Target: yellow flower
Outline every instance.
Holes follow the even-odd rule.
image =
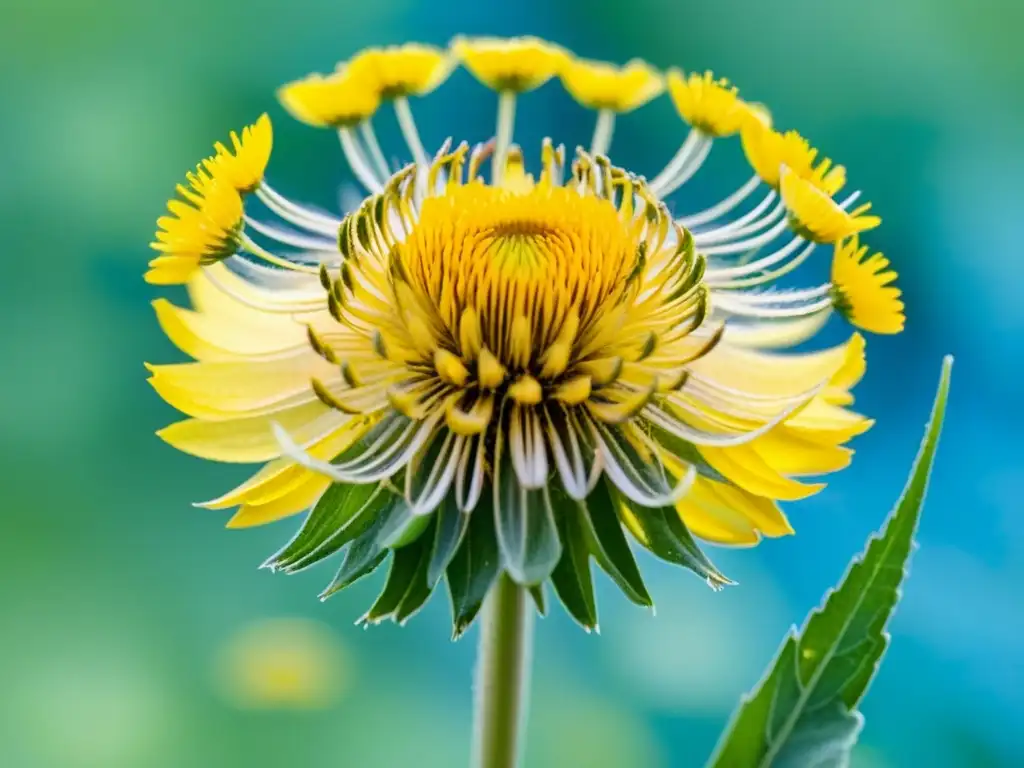
[[[891,284],[897,279],[897,273],[889,268],[890,262],[878,251],[866,259],[869,247],[860,245],[857,236],[835,243],[832,270],[832,281],[835,287],[836,307],[851,323],[867,331],[880,334],[894,334],[902,331],[905,323],[904,304],[900,299],[901,290]]]
[[[231,184],[242,194],[248,194],[255,190],[262,180],[271,154],[273,140],[272,127],[269,116],[265,113],[253,125],[244,127],[240,139],[237,133],[231,132],[232,149],[229,149],[219,142],[215,144],[215,156],[203,162],[210,174],[220,177]]]
[[[560,75],[565,87],[577,102],[590,109],[605,109],[619,113],[632,111],[658,96],[664,89],[663,77],[643,60],[635,59],[620,67],[609,63],[579,59],[573,59],[567,62]]]
[[[687,566],[716,588],[728,582],[689,537],[740,547],[794,531],[779,505],[811,495],[852,459],[847,443],[873,423],[848,407],[866,367],[863,337],[813,352],[791,351],[814,337],[836,310],[866,331],[893,332],[903,325],[898,293],[881,255],[865,259],[855,234],[880,223],[863,207],[833,200],[846,178],[796,134],[774,132],[767,107],[743,103],[729,84],[707,75],[670,74],[669,89],[680,113],[693,127],[663,170],[653,174],[617,167],[605,155],[617,116],[654,96],[658,76],[638,61],[620,68],[570,59],[560,48],[532,39],[455,39],[451,48],[481,82],[500,91],[495,137],[474,146],[445,144],[430,159],[420,142],[404,95],[436,83],[412,47],[365,51],[332,76],[314,76],[282,88],[281,102],[302,121],[340,128],[342,148],[365,192],[341,218],[288,199],[262,183],[254,190],[274,223],[244,215],[230,161],[252,169],[246,137],[194,175],[162,225],[153,272],[164,282],[187,282],[190,307],[154,302],[161,329],[192,362],[149,366],[153,389],[187,417],[158,432],[173,447],[208,460],[262,465],[248,480],[201,506],[234,511],[230,528],[261,525],[309,510],[300,532],[265,565],[290,574],[344,550],[341,568],[323,596],[334,594],[392,557],[385,590],[361,621],[408,620],[447,572],[457,636],[469,626],[488,590],[503,573],[529,587],[550,581],[563,604],[584,627],[596,625],[587,561],[590,555],[638,605],[651,603],[623,530],[660,558]],[[528,163],[514,137],[517,98],[557,73],[580,102],[600,110],[591,147],[567,162],[563,145],[545,138],[538,163]],[[698,172],[714,141],[739,130],[756,175],[727,197],[677,219],[665,199]],[[400,150],[380,147],[368,120],[382,98],[391,100],[414,162],[394,170]],[[818,243],[837,243],[831,279],[813,287],[783,288],[778,282],[811,258]],[[219,261],[239,248],[248,256]]]
[[[488,37],[468,38],[459,36],[451,42],[452,51],[466,67],[478,80],[492,89],[500,91],[525,92],[537,88],[559,73],[570,57],[562,48],[534,37],[496,38]]]
[[[866,202],[850,211],[844,210],[830,195],[813,182],[784,167],[781,174],[780,193],[799,235],[818,243],[832,243],[878,226],[882,222],[879,217],[868,214],[872,204]]]
[[[749,115],[747,108],[738,95],[738,90],[723,78],[716,80],[710,70],[702,74],[692,73],[684,75],[679,69],[672,69],[667,74],[668,91],[679,114],[690,125],[710,136],[723,137],[736,133]]]
[[[159,228],[151,247],[162,254],[150,261],[144,280],[152,284],[176,284],[186,282],[201,265],[214,263],[234,254],[239,246],[238,238],[242,227],[243,211],[241,198],[237,190],[228,182],[208,174],[201,167],[188,175],[189,187],[180,184],[177,189],[181,199],[171,199],[168,204],[169,215],[160,218],[157,222]]]
[[[271,619],[255,622],[244,627],[230,637],[220,652],[216,671],[223,694],[235,705],[247,709],[319,709],[331,706],[347,682],[348,663],[344,648],[328,627],[312,621],[297,619]]]
[[[452,70],[453,62],[452,56],[447,52],[432,46],[412,43],[406,45],[366,49],[350,60],[344,68],[354,73],[363,73],[375,83],[381,101],[409,95],[423,95],[433,90],[445,81]]]
[[[376,81],[363,69],[356,71],[343,70],[326,76],[315,73],[279,88],[278,97],[283,107],[295,118],[314,127],[343,127],[360,123],[372,115],[380,105],[380,95]]]
[[[834,165],[827,157],[817,161],[818,151],[810,146],[809,142],[795,131],[779,132],[757,120],[745,121],[741,133],[742,145],[749,163],[764,183],[775,189],[779,187],[782,166],[811,183],[830,197],[838,193],[845,184],[845,170],[844,166]]]

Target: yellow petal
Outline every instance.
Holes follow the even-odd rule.
[[[868,246],[860,246],[858,237],[854,236],[835,245],[832,269],[832,281],[837,293],[836,308],[854,325],[870,332],[882,334],[894,334],[902,331],[905,323],[904,304],[900,299],[901,290],[891,284],[897,279],[897,273],[889,268],[889,262],[880,252],[868,257]]]
[[[209,509],[226,509],[245,503],[253,505],[265,504],[293,490],[305,477],[315,474],[285,457],[267,463],[254,475],[237,487],[217,498],[197,505]],[[353,418],[329,433],[306,449],[312,457],[322,460],[332,460],[357,442],[380,418],[376,416]]]
[[[528,91],[538,87],[557,74],[569,59],[568,55],[562,48],[537,38],[527,37],[505,38],[482,37],[475,38],[457,37],[451,43],[452,50],[470,72],[481,82],[494,90],[520,92]]]
[[[768,465],[749,444],[723,448],[700,446],[700,453],[709,464],[726,478],[741,488],[755,495],[780,500],[798,500],[814,494],[823,488],[822,484],[805,484],[781,474]]]
[[[270,523],[301,512],[313,505],[331,484],[331,479],[321,475],[310,474],[306,479],[287,493],[267,503],[258,505],[243,505],[227,523],[227,528],[246,528]]]
[[[324,434],[338,427],[348,417],[317,401],[269,415],[213,422],[197,419],[190,419],[172,424],[157,432],[158,436],[179,450],[201,458],[232,463],[254,463],[272,460],[281,456],[280,448],[271,428],[271,423],[277,421],[300,445],[321,438]]]
[[[609,63],[579,59],[567,62],[560,75],[564,86],[577,102],[590,109],[604,109],[622,113],[632,111],[659,95],[664,89],[664,81],[660,74],[645,62],[635,59],[620,67]]]

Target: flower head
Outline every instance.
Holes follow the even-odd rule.
[[[430,46],[412,43],[399,46],[365,49],[341,68],[347,68],[352,72],[364,74],[375,84],[381,101],[411,95],[423,95],[433,90],[447,79],[453,66],[453,56],[446,51]]]
[[[204,459],[265,465],[244,483],[202,506],[237,510],[228,525],[246,528],[310,510],[296,536],[265,564],[274,570],[292,573],[343,551],[340,568],[323,596],[333,594],[392,558],[385,589],[362,621],[406,620],[422,606],[446,575],[457,635],[471,623],[493,581],[503,572],[534,589],[550,581],[563,604],[586,627],[597,626],[588,561],[593,558],[634,603],[652,604],[625,534],[658,557],[690,568],[715,587],[728,583],[693,540],[743,546],[794,531],[779,504],[804,498],[823,487],[812,479],[840,470],[851,460],[846,443],[872,423],[852,410],[852,388],[865,373],[865,341],[858,333],[836,347],[801,353],[787,349],[810,340],[834,311],[866,330],[892,332],[903,320],[886,260],[866,253],[853,235],[878,221],[834,199],[846,177],[795,134],[771,132],[767,109],[741,103],[734,88],[709,76],[669,76],[673,100],[694,129],[652,181],[608,158],[614,117],[653,95],[651,74],[632,80],[641,70],[582,62],[542,40],[455,40],[453,51],[482,82],[501,91],[494,140],[473,146],[447,143],[427,159],[405,101],[366,73],[379,52],[354,57],[336,76],[308,78],[282,90],[282,100],[302,121],[340,127],[343,151],[367,195],[340,217],[289,200],[260,180],[254,195],[286,228],[243,214],[239,194],[212,163],[183,192],[190,233],[206,250],[174,275],[187,281],[192,309],[155,302],[160,327],[194,362],[150,367],[152,386],[188,418],[159,432],[173,446]],[[555,75],[598,114],[592,148],[571,155],[550,139],[530,153],[513,143],[516,95]],[[678,217],[666,201],[698,171],[715,141],[757,119],[762,133],[743,133],[755,177],[722,200]],[[393,97],[413,162],[392,172],[368,124],[379,99]],[[776,288],[776,283],[812,258],[819,242],[836,243],[832,279],[811,288]],[[198,217],[223,186],[236,206],[212,228]]]
[[[577,59],[568,62],[561,72],[562,82],[574,99],[584,106],[593,109],[605,109],[619,113],[629,112],[645,104],[660,94],[664,89],[664,80],[658,72],[641,60],[635,59],[620,67],[602,62]]]
[[[215,156],[203,162],[209,173],[220,178],[229,183],[242,194],[252,193],[262,180],[271,154],[273,138],[271,120],[265,112],[254,124],[244,128],[240,136],[233,131],[230,135],[232,150],[219,142],[215,144]]]
[[[857,235],[835,244],[832,268],[832,279],[838,299],[835,306],[851,323],[872,333],[893,334],[902,331],[905,323],[904,304],[900,299],[901,291],[892,284],[897,278],[897,273],[889,268],[890,262],[879,252],[868,257],[869,247],[860,245]]]
[[[818,151],[810,146],[809,142],[795,131],[777,132],[759,119],[745,121],[741,133],[742,145],[748,161],[763,182],[774,189],[779,188],[783,166],[831,197],[838,193],[845,184],[845,170],[844,166],[834,165],[827,157],[818,161]]]
[[[562,48],[534,37],[529,36],[509,39],[484,37],[476,38],[456,37],[452,43],[452,50],[465,66],[480,82],[497,91],[523,92],[535,89],[557,74],[569,59],[568,55]]]
[[[376,81],[370,72],[362,68],[354,71],[344,70],[327,75],[313,74],[279,88],[278,97],[282,105],[296,119],[315,127],[341,127],[359,123],[372,115],[378,108],[380,101],[380,92]]]
[[[710,71],[685,75],[680,70],[674,69],[667,73],[668,90],[674,104],[681,117],[695,128],[711,136],[721,137],[736,133],[748,116],[748,111],[738,95],[738,89],[723,78],[717,80]]]
[[[201,265],[214,263],[230,256],[237,250],[243,217],[242,201],[238,191],[231,183],[208,173],[201,167],[186,176],[190,186],[177,185],[178,197],[168,202],[169,215],[161,217],[157,222],[159,228],[151,247],[162,254],[150,261],[146,281],[155,284],[173,284],[186,282]]]
[[[796,230],[807,239],[820,243],[832,243],[878,226],[882,222],[879,217],[868,214],[872,204],[866,203],[848,211],[834,200],[827,190],[828,184],[827,179],[806,178],[784,166],[781,170],[780,191],[782,199],[788,209]]]

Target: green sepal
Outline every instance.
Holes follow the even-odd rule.
[[[344,560],[334,579],[320,595],[320,599],[325,599],[348,586],[374,570],[386,557],[388,550],[385,540],[389,531],[393,533],[397,526],[394,519],[407,520],[408,509],[403,498],[385,490],[386,503],[375,515],[370,525],[365,531],[352,541],[346,552]]]
[[[453,639],[458,639],[472,623],[480,609],[487,594],[499,573],[501,558],[497,542],[490,493],[485,491],[477,506],[470,514],[470,522],[463,540],[446,569],[446,580],[452,605]]]
[[[648,592],[616,511],[613,493],[605,482],[601,480],[587,497],[585,504],[586,513],[580,517],[589,550],[602,570],[612,579],[628,599],[640,606],[653,607],[653,601]]]
[[[538,614],[543,617],[547,615],[547,602],[543,583],[528,588]]]
[[[435,528],[432,540],[432,550],[427,572],[427,582],[431,587],[435,586],[455,556],[468,530],[473,513],[459,511],[453,492],[449,494],[435,512]]]
[[[379,509],[387,503],[387,493],[377,484],[356,485],[352,484],[334,483],[327,489],[307,516],[300,529],[289,543],[264,563],[262,567],[292,573],[302,570],[334,554],[346,544],[364,532],[372,523]]]
[[[709,764],[715,768],[747,766],[754,768],[798,768],[812,765],[827,768],[847,766],[864,721],[857,708],[877,670],[890,639],[884,630],[899,601],[940,434],[948,395],[952,358],[945,358],[930,421],[902,495],[881,531],[870,536],[865,552],[854,558],[840,584],[827,592],[823,604],[811,612],[801,630],[791,629],[771,666],[754,691],[743,697]]]
[[[642,535],[641,544],[661,559],[680,565],[691,570],[704,579],[714,590],[734,583],[720,572],[700,549],[675,507],[646,508],[636,504],[624,497],[619,496],[619,501],[627,507]],[[611,490],[612,498],[618,496],[617,492]]]
[[[559,530],[563,546],[562,556],[551,575],[551,580],[557,595],[569,614],[589,632],[597,627],[597,610],[590,564],[590,554],[585,531],[585,525],[581,519],[587,514],[578,503],[563,494],[556,487],[555,492]]]
[[[669,494],[672,489],[665,468],[655,456],[643,456],[626,437],[620,429],[611,427],[595,420],[593,423],[604,444],[630,482],[653,496],[663,496]]]
[[[426,575],[431,553],[431,536],[423,536],[406,546],[393,551],[391,565],[384,589],[371,608],[357,623],[364,624],[376,624],[390,618],[401,625],[425,604],[432,591],[427,582]]]
[[[548,578],[560,560],[562,548],[553,512],[548,488],[528,489],[521,485],[507,453],[498,446],[498,464],[493,489],[493,502],[497,539],[504,567],[513,581],[525,586],[540,584]]]
[[[651,431],[655,441],[672,455],[689,465],[692,465],[700,476],[731,486],[735,487],[735,483],[710,465],[695,445],[661,428],[655,427]]]

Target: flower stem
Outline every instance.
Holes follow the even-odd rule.
[[[517,765],[521,743],[520,735],[528,692],[529,672],[532,641],[532,612],[529,607],[527,590],[516,584],[506,575],[502,575],[491,591],[485,603],[476,677],[476,690],[472,768],[513,768]]]
[[[502,91],[499,96],[496,131],[495,148],[492,160],[492,186],[497,186],[501,183],[505,168],[505,160],[512,140],[515,119],[516,93],[512,91]]]

